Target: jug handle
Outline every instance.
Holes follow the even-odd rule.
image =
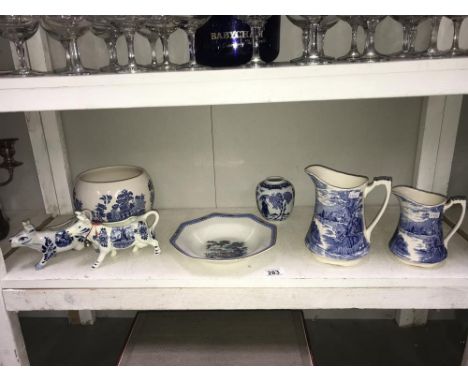
[[[384,186],[386,190],[386,194],[385,199],[381,208],[378,213],[368,227],[365,228],[364,234],[368,242],[370,242],[370,237],[373,230],[381,218],[388,204],[390,197],[391,193],[391,189],[392,177],[375,177],[372,183],[367,186],[364,191],[364,198],[366,198],[369,193],[377,186]]]
[[[455,226],[452,229],[447,235],[444,240],[444,245],[446,248],[449,241],[462,224],[465,215],[466,209],[466,197],[456,196],[448,199],[443,209],[444,212],[448,209],[457,204],[461,205],[462,209],[459,219]]]

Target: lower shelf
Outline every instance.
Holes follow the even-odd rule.
[[[423,269],[409,266],[398,261],[388,248],[388,243],[396,226],[399,212],[398,207],[389,207],[371,237],[371,252],[361,264],[351,267],[342,267],[319,263],[305,246],[304,239],[312,217],[312,207],[295,208],[289,219],[277,224],[278,229],[276,245],[264,253],[229,264],[212,262],[190,258],[177,251],[170,243],[169,239],[181,222],[208,214],[214,209],[160,210],[160,222],[156,230],[162,253],[155,256],[151,247],[145,248],[134,254],[127,250],[119,251],[115,257],[108,256],[98,269],[91,268],[98,255],[90,248],[62,253],[51,259],[45,269],[37,270],[33,267],[42,257],[38,252],[25,248],[18,249],[6,260],[7,274],[2,281],[2,288],[32,289],[65,288],[286,288],[411,288],[443,287],[458,288],[468,288],[468,242],[456,234],[450,242],[448,259],[440,266],[430,269]],[[257,213],[252,209],[222,209],[223,212]],[[375,214],[376,209],[371,207],[365,212],[371,217]]]

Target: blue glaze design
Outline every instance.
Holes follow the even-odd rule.
[[[270,181],[271,178],[268,178],[258,184],[256,188],[256,196],[257,206],[263,217],[268,220],[282,221],[288,218],[292,211],[294,204],[295,190],[292,184],[285,179],[277,178],[281,181]]]
[[[148,228],[146,223],[141,221],[139,221],[137,231],[140,236],[143,240],[147,240],[148,238]]]
[[[114,248],[121,249],[127,248],[132,246],[135,240],[135,233],[133,228],[129,225],[124,227],[116,227],[111,229],[111,235],[110,233],[111,242]]]
[[[133,191],[129,191],[124,189],[118,194],[114,203],[112,204],[113,196],[108,194],[103,195],[99,198],[100,202],[96,205],[95,209],[92,213],[93,221],[101,223],[105,221],[110,222],[116,222],[124,220],[132,216],[137,216],[145,213],[145,207],[146,203],[144,194],[134,196]]]
[[[102,247],[107,247],[108,245],[108,236],[107,231],[106,229],[102,227],[99,232],[95,236],[94,234],[93,239],[98,241],[99,245]]]
[[[184,222],[180,224],[176,231],[170,239],[170,243],[179,251],[185,255],[193,258],[200,259],[200,257],[196,257],[185,251],[177,244],[177,240],[184,229],[188,226],[197,224],[197,223],[217,217],[232,219],[233,218],[244,218],[246,217],[268,228],[271,233],[271,237],[269,245],[259,251],[252,253],[248,255],[242,256],[242,258],[253,256],[270,248],[275,245],[277,236],[277,230],[276,226],[270,223],[264,221],[256,216],[252,214],[232,214],[216,213],[212,213],[205,216]],[[216,258],[216,260],[229,260],[230,258],[219,257],[221,258]]]
[[[244,242],[232,242],[228,240],[214,241],[211,240],[206,242],[206,249],[205,256],[209,259],[232,259],[244,257],[247,253],[248,249]]]
[[[154,206],[155,196],[155,192],[153,183],[151,179],[149,179],[148,182],[148,187],[150,194],[150,202],[152,208]]]
[[[57,247],[49,237],[46,237],[45,240],[44,244],[41,247],[41,251],[44,256],[44,260],[46,261],[48,260],[56,254]]]
[[[70,246],[74,239],[66,230],[62,230],[55,233],[55,243],[57,247],[65,247]]]
[[[82,211],[83,207],[83,202],[76,197],[76,192],[77,191],[73,190],[73,203],[75,211]]]
[[[444,245],[444,241],[442,224],[444,204],[433,206],[427,206],[416,203],[398,194],[395,194],[399,199],[401,205],[399,222],[395,232],[390,241],[389,246],[390,250],[397,256],[409,262],[415,263],[432,264],[438,263],[444,260],[447,256],[447,250]]]
[[[342,260],[346,261],[355,260],[364,256],[369,252],[370,245],[364,234],[363,205],[363,191],[360,187],[351,189],[341,189],[329,186],[311,175],[316,187],[316,196],[314,216],[305,240],[307,248],[319,256],[324,256],[336,260]]]

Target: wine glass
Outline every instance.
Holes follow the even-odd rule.
[[[419,24],[423,18],[423,16],[392,16],[395,20],[401,24],[403,32],[403,40],[402,47],[401,51],[390,57],[400,59],[404,59],[411,58],[417,56],[415,48],[415,42],[417,30]]]
[[[134,39],[137,32],[142,26],[146,19],[146,17],[142,16],[128,16],[121,15],[117,16],[106,16],[106,19],[116,28],[118,32],[124,35],[126,41],[127,47],[128,63],[125,65],[121,65],[121,68],[119,70],[120,73],[134,73],[145,72],[148,70],[144,66],[140,65],[136,62],[134,47]]]
[[[237,18],[241,21],[246,23],[250,25],[251,31],[252,55],[250,61],[243,66],[254,68],[261,67],[267,65],[262,60],[260,56],[260,38],[262,37],[265,24],[270,16],[264,15],[238,15]]]
[[[156,46],[159,39],[160,39],[159,30],[152,28],[151,29],[144,25],[138,30],[138,33],[147,38],[150,45],[151,53],[151,63],[144,66],[147,68],[153,70],[157,70],[158,68],[157,53]]]
[[[96,71],[92,69],[86,68],[82,65],[78,48],[77,39],[90,29],[92,23],[84,16],[55,15],[51,16],[41,16],[41,25],[53,38],[61,42],[66,51],[66,59],[67,63],[65,68],[55,70],[56,73],[67,75],[85,75],[95,73]]]
[[[289,62],[299,65],[321,64],[322,60],[320,56],[320,52],[318,46],[318,40],[317,36],[320,23],[323,17],[322,16],[306,15],[288,15],[287,18],[295,25],[302,29],[303,35],[303,54]]]
[[[188,38],[189,46],[189,61],[185,64],[180,66],[180,68],[188,69],[193,70],[204,69],[205,67],[198,64],[196,60],[195,41],[195,34],[198,28],[200,28],[208,20],[210,16],[198,15],[192,15],[188,16],[174,16],[175,21],[181,29],[185,30]]]
[[[341,16],[340,18],[345,21],[350,25],[351,29],[351,44],[350,49],[345,55],[338,58],[337,61],[346,61],[350,62],[357,61],[357,59],[361,57],[361,53],[358,48],[357,43],[357,35],[359,27],[363,27],[364,21],[362,16]]]
[[[467,55],[468,54],[468,50],[460,48],[459,41],[460,33],[460,29],[464,19],[465,19],[465,16],[462,16],[459,15],[455,16],[449,16],[453,24],[454,30],[452,46],[448,52],[447,51],[447,56],[454,57]]]
[[[431,29],[430,42],[428,47],[421,55],[421,57],[426,58],[441,58],[443,54],[437,47],[439,28],[440,28],[440,24],[442,20],[442,16],[430,16],[431,24]]]
[[[372,16],[367,16],[364,18],[364,22],[363,26],[366,32],[366,40],[364,50],[362,54],[357,61],[364,62],[375,62],[384,61],[388,59],[388,57],[378,52],[375,47],[375,33],[377,25],[387,16],[378,16],[374,15]]]
[[[12,15],[10,16],[0,16],[0,36],[10,41],[12,41],[15,47],[18,58],[18,68],[15,70],[10,72],[6,72],[6,74],[11,75],[28,76],[45,74],[44,73],[32,70],[26,57],[25,46],[25,42],[35,34],[39,25],[39,16],[16,16]]]
[[[106,72],[115,73],[119,72],[123,68],[118,64],[116,45],[118,39],[120,35],[120,33],[114,25],[113,25],[108,18],[101,16],[91,16],[88,18],[92,23],[91,31],[98,37],[103,39],[107,47],[109,55],[109,64],[99,69],[102,72]]]
[[[175,64],[170,61],[168,45],[168,41],[171,34],[178,29],[178,26],[174,16],[162,15],[156,15],[147,17],[144,24],[145,27],[154,33],[159,35],[161,39],[162,48],[163,52],[163,62],[154,66],[155,69],[165,71],[178,69],[180,66]]]
[[[324,44],[325,36],[327,31],[338,23],[339,19],[335,16],[324,16],[319,24],[317,31],[318,35],[318,41],[319,55],[322,63],[329,63],[335,60],[335,58],[330,56],[325,55],[324,50]]]

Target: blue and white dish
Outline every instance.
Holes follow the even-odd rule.
[[[154,189],[152,181],[144,169],[133,166],[112,166],[88,170],[78,175],[73,192],[73,199],[75,211],[80,211],[89,210],[92,214],[92,220],[99,223],[123,221],[133,216],[139,216],[149,211],[153,208],[154,198]]]
[[[305,240],[306,245],[314,254],[319,261],[337,265],[355,265],[369,253],[371,233],[380,219],[388,203],[391,189],[391,179],[386,177],[374,178],[373,182],[369,184],[369,180],[366,176],[353,175],[333,170],[323,166],[313,165],[304,169],[315,183],[316,193],[314,215]],[[386,197],[379,212],[370,225],[366,227],[364,221],[364,198],[375,187],[380,185],[386,187]]]
[[[182,223],[170,239],[171,244],[184,255],[197,259],[222,261],[243,259],[263,252],[275,245],[277,231],[274,225],[266,222],[251,214],[233,214],[213,213],[208,215]]]
[[[258,184],[256,188],[256,198],[257,206],[260,212],[265,219],[275,221],[282,221],[288,218],[292,211],[294,204],[295,190],[292,184],[287,180],[281,177],[269,177]]]
[[[447,245],[450,239],[459,228],[463,220],[466,208],[466,197],[454,197],[450,198],[437,194],[420,190],[406,186],[398,186],[393,188],[392,192],[398,199],[400,203],[400,216],[397,228],[389,244],[389,248],[398,259],[407,264],[423,267],[433,267],[443,262],[447,257]],[[461,205],[462,211],[458,222],[447,235],[444,240],[443,227],[443,212],[455,204]]]

